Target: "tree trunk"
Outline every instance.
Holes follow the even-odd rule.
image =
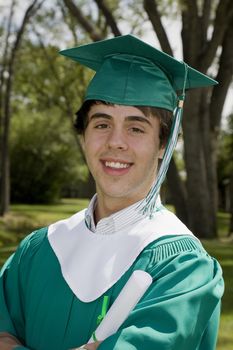
[[[183,123],[184,135],[184,150],[187,175],[188,206],[189,218],[189,228],[199,237],[204,237],[209,238],[213,237],[213,224],[211,215],[212,211],[211,206],[212,204],[209,197],[208,188],[208,182],[206,172],[205,156],[202,144],[202,140],[200,132],[199,117],[199,110],[201,95],[201,90],[192,90],[186,98],[186,104],[185,108],[187,109]]]
[[[10,104],[12,84],[13,73],[12,68],[14,67],[9,67],[9,75],[8,80],[6,86],[6,91],[4,101],[4,112],[2,120],[2,125],[1,136],[2,138],[0,154],[1,164],[1,174],[0,191],[1,195],[0,202],[0,216],[4,216],[8,212],[9,208],[10,200],[10,172],[9,161],[10,163],[9,154],[9,134],[10,126],[11,108]]]
[[[10,192],[10,188],[9,169],[9,154],[7,144],[8,143],[4,140],[1,151],[2,151],[1,158],[2,165],[1,170],[1,187],[0,191],[1,195],[0,202],[0,216],[2,216],[6,213],[7,213],[9,209],[10,197],[9,199]]]
[[[217,237],[217,222],[218,198],[217,168],[217,147],[218,141],[217,136],[212,134],[210,127],[209,102],[208,102],[210,93],[212,89],[206,88],[202,90],[199,113],[200,136],[201,138],[204,155],[205,163],[205,169],[207,186],[208,202],[207,204],[209,208],[209,221],[211,229],[211,237]]]
[[[190,226],[194,233],[201,237],[210,238],[215,237],[217,232],[216,217],[218,199],[217,196],[217,185],[216,162],[217,152],[216,123],[213,127],[211,108],[214,101],[213,97],[218,88],[216,86],[212,89],[203,89],[198,92],[190,92],[185,105],[186,112],[184,118],[184,135],[185,159],[187,174],[187,188],[190,218],[189,216]],[[195,1],[185,1],[185,5],[182,14],[182,21],[183,25],[182,32],[184,60],[197,69],[204,73],[206,73],[216,54],[217,46],[222,46],[224,52],[224,46],[226,46],[224,39],[231,24],[232,16],[232,6],[229,1],[219,3],[215,11],[214,28],[211,39],[207,40],[207,30],[210,24],[210,4],[204,3],[202,16],[199,15],[197,5]],[[222,103],[215,107],[219,113],[216,118],[220,121],[222,109]],[[226,90],[222,90],[222,96],[226,96]],[[220,69],[224,62],[220,62]]]
[[[229,236],[233,235],[233,173],[230,180],[230,212],[231,216],[230,221],[229,232]]]
[[[167,174],[167,182],[169,189],[171,195],[172,203],[175,206],[176,214],[182,222],[187,225],[189,224],[188,222],[187,201],[187,195],[184,184],[182,183],[175,163],[174,156],[171,160]]]
[[[0,215],[3,216],[7,212],[9,208],[10,198],[10,172],[9,161],[10,163],[9,154],[9,134],[10,130],[11,108],[11,99],[12,87],[14,75],[14,66],[17,52],[20,46],[22,37],[27,23],[36,10],[40,8],[44,0],[41,1],[38,6],[38,0],[34,0],[28,7],[24,15],[24,17],[20,27],[16,34],[16,38],[11,50],[10,54],[6,53],[6,62],[7,60],[6,68],[9,75],[7,79],[6,86],[6,91],[2,102],[4,115],[1,116],[2,120],[1,139],[1,149],[0,153],[1,165],[0,163],[1,168],[0,175],[1,173],[0,184]],[[14,0],[13,0],[11,8],[12,13],[9,15],[13,17]],[[8,39],[9,37],[10,31],[7,35]],[[7,42],[6,47],[9,46]]]
[[[12,80],[12,76],[10,73],[7,83],[5,97],[4,114],[2,120],[2,136],[1,153],[0,157],[1,161],[1,178],[0,189],[1,193],[0,204],[0,217],[7,213],[9,209],[10,197],[10,178],[9,180],[10,173],[9,168],[10,170],[9,163],[9,138],[10,116],[11,112],[10,111],[10,100]]]
[[[101,40],[104,38],[100,32],[99,31],[83,13],[81,9],[72,1],[74,0],[63,0],[65,4],[69,10],[71,14],[75,17],[80,25],[90,36],[93,41],[96,41]]]
[[[4,77],[4,71],[8,69],[7,65],[9,46],[9,40],[12,24],[15,4],[15,0],[12,0],[10,10],[6,32],[5,43],[5,47],[3,51],[3,55],[1,64],[0,85],[0,216],[4,216],[4,213],[8,211],[10,198],[9,197],[10,190],[9,171],[8,143],[8,131],[9,127],[8,118],[7,114],[9,106],[6,101],[7,94],[9,90],[9,79],[6,83],[6,79]]]

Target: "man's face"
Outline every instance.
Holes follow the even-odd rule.
[[[110,203],[119,203],[118,208],[123,208],[145,197],[149,191],[155,179],[158,162],[158,158],[162,157],[164,150],[159,148],[159,119],[152,116],[146,117],[144,113],[135,107],[130,106],[116,105],[95,104],[91,108],[88,114],[88,125],[82,138],[82,144],[88,166],[95,180],[98,197]]]

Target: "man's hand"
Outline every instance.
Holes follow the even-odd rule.
[[[87,344],[83,347],[85,348],[83,349],[92,350],[96,350],[100,344],[101,342],[98,341],[93,343]]]
[[[0,349],[3,350],[12,350],[17,346],[22,344],[13,336],[8,333],[0,333]]]
[[[99,344],[100,346],[101,341],[96,341],[98,342],[89,343],[91,344],[86,344],[78,348],[70,349],[73,350],[79,350],[83,349],[90,350],[94,350],[98,349]]]

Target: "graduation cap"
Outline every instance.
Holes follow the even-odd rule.
[[[80,46],[60,51],[61,54],[88,67],[96,72],[86,91],[85,100],[102,100],[110,103],[137,106],[148,106],[162,108],[169,110],[173,112],[173,120],[172,131],[168,141],[161,166],[157,175],[155,183],[145,199],[143,209],[145,213],[153,214],[156,209],[156,199],[163,181],[165,177],[174,148],[175,148],[181,122],[183,101],[185,97],[185,90],[200,87],[211,86],[217,84],[216,81],[189,66],[185,63],[174,58],[131,35],[125,35]]]
[[[177,60],[163,52],[160,51],[131,35],[126,35],[110,39],[96,42],[89,44],[61,51],[60,53],[94,70],[96,73],[89,86],[86,93],[85,100],[95,99],[103,100],[117,104],[132,105],[153,106],[167,109],[173,111],[176,106],[177,100],[177,96],[176,92],[184,88],[185,67],[184,63]],[[217,84],[217,82],[203,74],[192,68],[187,66],[187,77],[185,85],[185,89],[207,86]]]

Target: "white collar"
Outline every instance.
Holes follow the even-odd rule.
[[[95,234],[89,230],[85,222],[85,210],[80,212],[65,220],[63,220],[49,226],[48,231],[48,239],[53,250],[59,261],[64,279],[74,293],[81,301],[88,302],[95,300],[99,297],[116,283],[130,267],[143,249],[151,242],[163,236],[170,235],[192,235],[185,225],[173,214],[164,208],[155,213],[153,218],[143,217],[138,221],[125,226],[113,235],[107,235]]]
[[[97,194],[95,194],[91,200],[89,205],[85,213],[85,219],[88,229],[97,234],[113,234],[122,230],[126,226],[130,225],[144,218],[144,214],[137,209],[143,201],[141,200],[135,203],[130,206],[110,215],[111,216],[101,219],[96,226],[94,218],[94,212],[96,207],[97,201]],[[156,208],[161,208],[161,201],[159,196],[156,201]]]

